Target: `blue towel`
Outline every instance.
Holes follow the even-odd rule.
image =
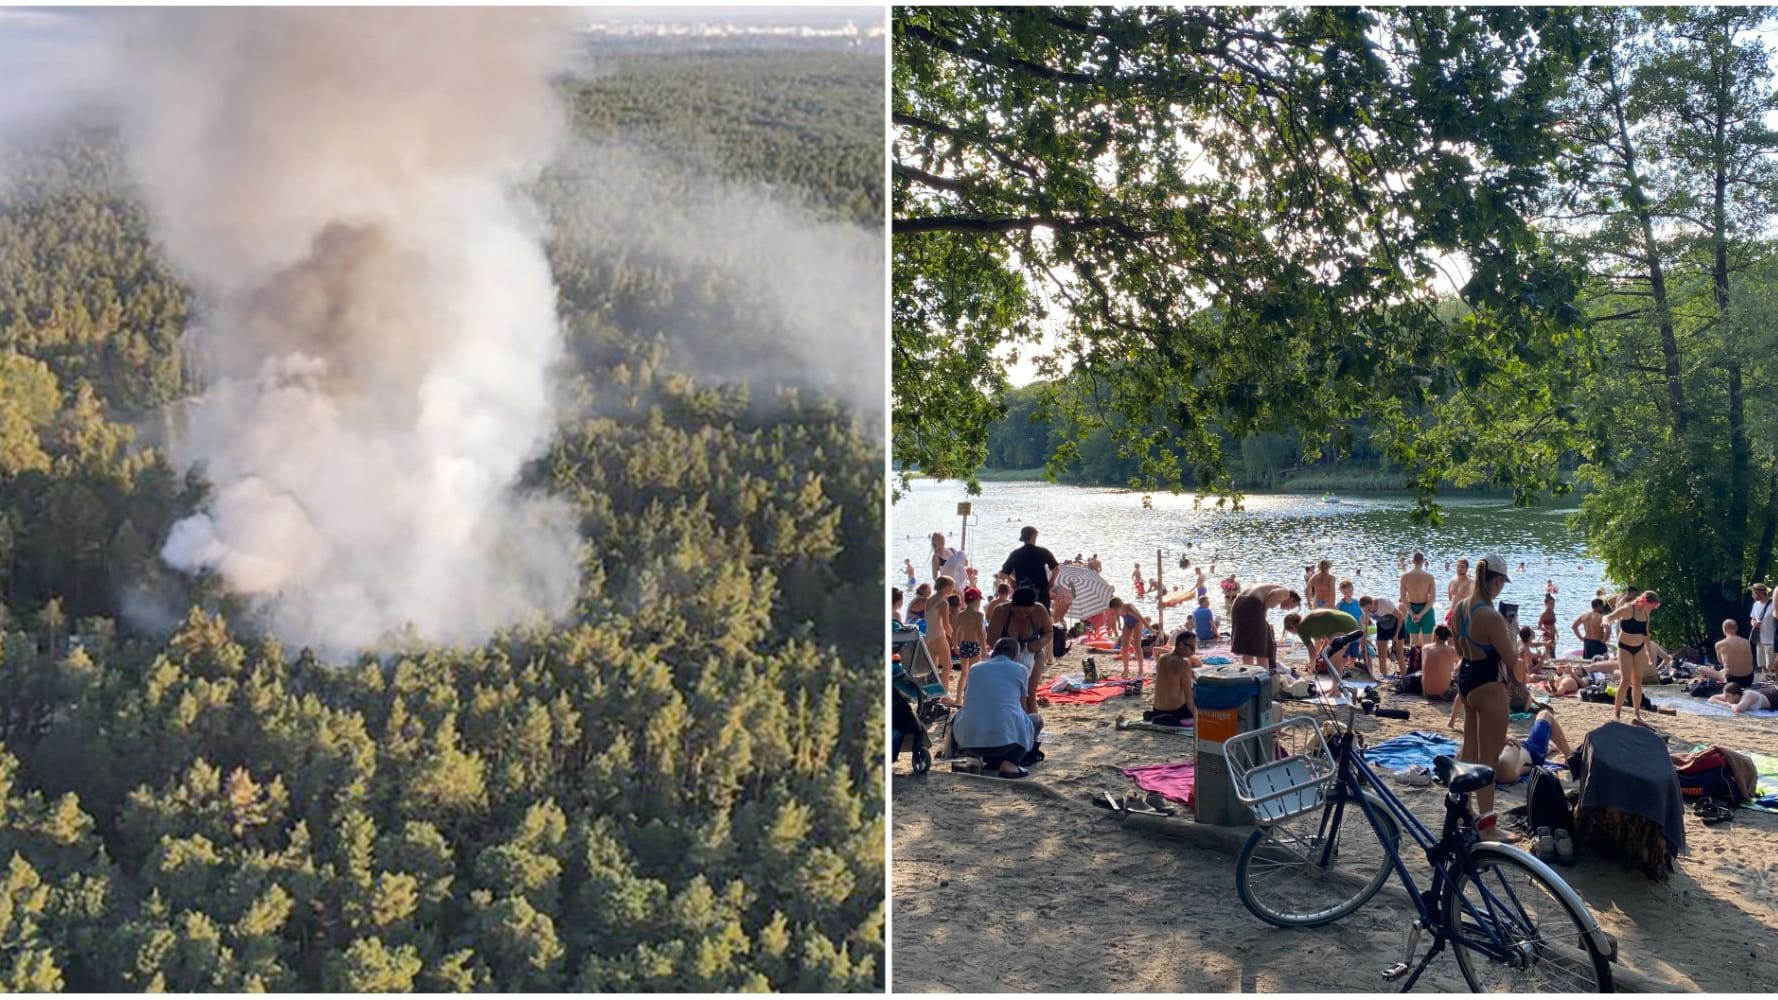
[[[1448,737],[1428,731],[1415,731],[1390,738],[1363,751],[1362,756],[1370,763],[1396,771],[1404,770],[1414,765],[1421,765],[1431,772],[1436,755],[1456,756],[1459,749],[1457,742]]]

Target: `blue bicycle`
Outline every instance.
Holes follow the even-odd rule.
[[[1416,911],[1403,960],[1382,971],[1383,979],[1410,990],[1433,959],[1449,946],[1472,992],[1611,992],[1611,941],[1575,891],[1541,860],[1512,847],[1479,839],[1467,795],[1494,780],[1491,767],[1437,757],[1436,779],[1446,786],[1444,827],[1437,837],[1394,795],[1359,754],[1351,725],[1357,707],[1348,707],[1344,724],[1300,715],[1229,740],[1224,746],[1236,795],[1254,811],[1258,828],[1243,846],[1236,864],[1237,891],[1244,905],[1261,920],[1283,927],[1315,927],[1350,915],[1371,899],[1394,871]],[[1400,844],[1404,831],[1431,866],[1430,884],[1422,890],[1403,861]],[[1421,933],[1431,934],[1431,946],[1416,965],[1414,954]],[[1407,712],[1376,707],[1378,716],[1407,719]]]

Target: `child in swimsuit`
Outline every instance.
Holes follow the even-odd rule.
[[[955,625],[958,651],[961,662],[961,672],[958,689],[960,695],[966,688],[969,669],[979,661],[986,642],[986,617],[981,608],[983,595],[979,589],[970,586],[963,593],[964,609],[956,616]]]

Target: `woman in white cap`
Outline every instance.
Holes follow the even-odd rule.
[[[1495,765],[1507,738],[1509,708],[1508,665],[1518,661],[1517,639],[1513,630],[1492,604],[1509,580],[1506,561],[1493,554],[1477,560],[1469,594],[1458,601],[1452,609],[1451,623],[1461,661],[1456,685],[1464,706],[1463,739],[1459,758],[1465,762]],[[1495,784],[1491,782],[1475,792],[1479,815],[1475,829],[1484,840],[1512,842],[1520,838],[1499,828],[1494,810]]]

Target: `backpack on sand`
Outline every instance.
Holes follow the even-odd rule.
[[[1546,826],[1553,831],[1558,829],[1567,830],[1572,834],[1574,830],[1574,815],[1559,777],[1541,767],[1531,769],[1526,795],[1527,803],[1527,825],[1532,831]]]

